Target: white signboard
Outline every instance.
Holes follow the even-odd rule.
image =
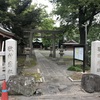
[[[9,76],[14,75],[15,75],[17,74],[16,70],[17,72],[17,42],[16,41],[12,39],[8,39],[7,41],[6,39],[6,48],[5,46],[6,50],[5,52],[6,52],[5,58],[6,56],[6,80],[8,80]]]
[[[84,61],[83,60],[83,55],[84,51],[83,47],[75,47],[75,59],[80,60]]]

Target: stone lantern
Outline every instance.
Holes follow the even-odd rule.
[[[64,54],[64,50],[62,45],[61,44],[61,49],[58,51],[60,51],[59,54],[60,54],[60,58],[58,64],[64,64],[63,56]]]

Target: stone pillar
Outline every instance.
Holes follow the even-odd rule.
[[[56,58],[56,54],[55,43],[55,33],[52,34],[53,40],[53,58]]]
[[[6,75],[5,74],[5,67],[3,59],[3,56],[5,56],[5,52],[3,51],[1,51],[0,54],[0,80],[5,79]]]
[[[33,32],[31,30],[29,39],[30,45],[30,55],[29,53],[30,57],[32,57],[32,51],[33,47],[32,43],[33,37]]]
[[[10,76],[18,74],[17,73],[17,42],[13,39],[8,39],[7,41],[6,39],[6,44],[5,51],[6,55],[5,53],[5,58],[6,64],[5,62],[6,68],[6,82],[8,80]]]
[[[0,59],[0,80],[5,79],[5,75],[6,77],[5,72],[5,67],[3,59],[3,56],[5,56],[5,52],[3,51],[4,49],[4,41],[3,41],[1,46]]]
[[[91,73],[94,74],[100,75],[100,41],[93,41],[91,47]]]
[[[50,52],[49,57],[52,57],[52,46],[50,46]]]

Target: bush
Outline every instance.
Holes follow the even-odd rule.
[[[82,65],[77,65],[73,66],[70,66],[67,70],[80,72],[83,71]],[[91,67],[87,66],[86,65],[85,70],[90,70],[90,68]]]
[[[81,72],[82,70],[81,66],[79,65],[74,65],[76,66],[72,66],[68,68],[68,70],[73,71]]]

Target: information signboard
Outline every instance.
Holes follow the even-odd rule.
[[[83,54],[84,52],[84,48],[82,47],[75,47],[75,58],[73,58],[79,60],[83,61],[83,58],[84,54]]]

